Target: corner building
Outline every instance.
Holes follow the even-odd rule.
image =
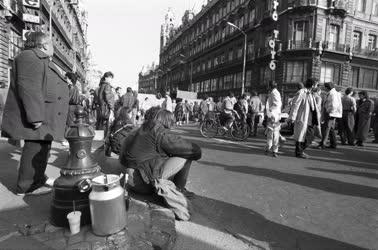
[[[321,83],[332,81],[341,89],[351,86],[360,90],[367,90],[373,95],[378,96],[378,49],[377,45],[378,25],[378,0],[276,0],[279,4],[277,9],[278,21],[272,19],[274,0],[212,0],[191,20],[183,18],[183,24],[174,30],[164,44],[161,45],[160,58],[160,68],[162,73],[159,78],[159,87],[164,88],[186,90],[198,92],[200,97],[206,95],[217,97],[226,95],[231,91],[239,95],[241,91],[242,79],[244,38],[241,32],[226,23],[231,22],[247,33],[247,54],[245,91],[256,91],[264,97],[267,90],[267,83],[271,80],[277,81],[284,98],[284,104],[295,93],[299,82],[303,82],[310,77],[318,78]],[[275,28],[280,32],[275,44],[275,58],[276,68],[273,72],[269,66],[271,59],[271,49],[268,41],[273,39]]]
[[[12,79],[12,67],[14,58],[21,52],[24,43],[23,32],[30,31],[42,31],[46,33],[50,33],[50,14],[51,16],[51,35],[54,46],[54,54],[53,61],[60,69],[63,73],[71,71],[77,73],[79,77],[79,83],[84,91],[86,83],[86,74],[88,70],[87,47],[87,12],[79,7],[78,1],[70,0],[35,0],[29,2],[38,3],[36,7],[30,7],[25,4],[27,2],[20,0],[0,0],[0,85],[1,83],[0,93],[5,97],[9,85]],[[38,21],[33,22],[23,19],[24,15],[34,16]]]

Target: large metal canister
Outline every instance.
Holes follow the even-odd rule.
[[[111,175],[102,175],[92,180],[92,190],[89,196],[90,209],[93,233],[100,236],[110,235],[120,231],[126,227],[126,214],[125,191],[120,184],[120,180],[123,176]]]

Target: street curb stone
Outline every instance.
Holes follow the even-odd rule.
[[[83,226],[78,234],[71,235],[69,229],[65,228],[56,227],[46,222],[35,225],[17,225],[18,230],[17,234],[34,239],[52,249],[87,250],[108,250],[117,249],[140,250],[146,250],[161,249],[172,250],[176,241],[175,218],[173,212],[169,209],[165,208],[160,205],[150,197],[136,196],[138,197],[130,197],[129,208],[128,212],[127,225],[125,229],[115,234],[108,236],[98,236],[94,234],[89,226]]]

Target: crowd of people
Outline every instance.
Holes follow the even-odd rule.
[[[80,105],[88,112],[88,122],[92,124],[99,130],[104,130],[105,153],[108,157],[113,152],[119,154],[121,164],[130,177],[129,185],[132,190],[141,193],[155,193],[163,198],[179,219],[186,220],[190,217],[186,197],[192,195],[185,187],[192,161],[198,160],[202,157],[201,149],[197,144],[187,141],[170,130],[175,125],[180,126],[191,122],[202,122],[206,119],[211,119],[213,112],[219,112],[222,125],[228,131],[236,119],[242,119],[251,129],[251,136],[257,136],[259,123],[263,117],[266,140],[265,152],[277,158],[280,145],[286,140],[281,134],[281,129],[284,124],[293,128],[293,138],[295,142],[295,156],[301,158],[309,158],[305,151],[313,142],[316,137],[320,139],[318,149],[337,148],[337,129],[340,136],[341,144],[364,146],[373,123],[375,138],[374,143],[378,143],[378,102],[374,103],[369,97],[367,91],[360,91],[356,99],[352,88],[347,88],[343,96],[332,83],[325,83],[321,90],[316,79],[308,79],[299,89],[289,104],[287,121],[282,124],[282,98],[275,82],[271,80],[266,100],[262,101],[256,92],[244,93],[237,99],[232,92],[224,98],[205,97],[202,101],[192,101],[180,99],[172,99],[169,92],[165,92],[160,106],[151,106],[147,98],[140,104],[136,92],[129,87],[123,95],[120,88],[111,86],[114,76],[112,72],[107,72],[102,76],[98,88],[90,90],[90,95],[86,98],[79,94],[76,75],[68,72],[65,77],[50,59],[53,54],[53,46],[49,36],[41,32],[31,32],[27,38],[25,49],[14,60],[14,79],[11,83],[5,105],[1,131],[3,136],[11,139],[24,141],[17,182],[17,195],[38,195],[51,192],[51,183],[45,173],[53,141],[63,141],[65,131],[75,122],[75,111]]]

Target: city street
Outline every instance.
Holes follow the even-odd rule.
[[[221,232],[230,234],[253,249],[378,249],[378,146],[373,144],[368,144],[363,148],[343,146],[336,150],[325,150],[309,149],[310,160],[304,160],[293,157],[293,141],[289,140],[282,150],[282,155],[277,158],[264,155],[263,147],[265,142],[263,137],[251,138],[246,142],[234,142],[218,139],[206,139],[201,137],[197,128],[191,127],[177,132],[202,146],[203,152],[202,160],[194,163],[190,173],[188,189],[197,193],[196,197],[192,200],[195,213],[192,219],[192,231],[186,222],[177,223],[178,233],[183,235],[178,241],[178,249],[241,249],[222,236]],[[201,247],[193,248],[188,244],[202,243]],[[188,238],[196,239],[191,242]]]
[[[190,222],[176,221],[177,238],[174,249],[219,250],[268,249],[378,249],[378,186],[377,179],[378,145],[367,143],[364,148],[344,146],[336,150],[325,150],[309,149],[312,159],[304,160],[293,157],[293,142],[289,139],[278,158],[265,155],[263,148],[265,140],[261,134],[258,138],[250,138],[245,142],[235,142],[223,139],[206,139],[201,137],[196,126],[174,129],[176,133],[199,144],[203,150],[202,160],[193,163],[189,178],[188,189],[196,194],[192,200],[192,217]],[[11,249],[26,249],[32,243],[35,249],[63,249],[53,240],[48,247],[38,238],[20,238],[15,231],[15,225],[37,224],[48,220],[51,196],[33,197],[19,197],[14,194],[17,174],[16,168],[20,157],[20,149],[10,146],[5,140],[1,140],[0,145],[1,158],[0,181],[0,189],[2,200],[0,208],[0,247]],[[57,177],[68,156],[68,152],[55,143],[47,172],[48,176]],[[100,164],[109,171],[117,171],[117,156],[105,159],[102,154],[95,154]],[[101,142],[97,140],[94,144],[93,150],[100,146]]]

